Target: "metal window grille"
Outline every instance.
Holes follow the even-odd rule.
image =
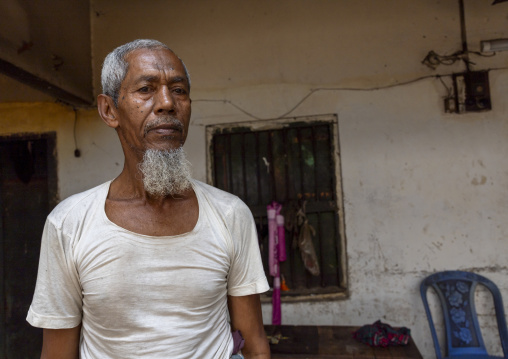
[[[320,276],[313,276],[305,268],[296,242],[294,231],[286,229],[286,249],[288,260],[281,264],[281,271],[290,290],[283,295],[296,296],[318,293],[333,293],[345,291],[344,241],[339,163],[335,116],[325,116],[324,120],[319,116],[308,121],[297,119],[271,122],[272,128],[260,128],[259,123],[209,126],[208,131],[210,143],[209,152],[209,172],[215,186],[238,196],[250,207],[256,222],[264,264],[267,270],[268,244],[267,235],[268,231],[266,207],[271,201],[277,201],[284,206],[283,212],[288,220],[295,211],[305,203],[305,210],[308,221],[315,231],[313,242],[320,266]]]

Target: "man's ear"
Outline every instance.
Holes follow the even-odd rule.
[[[97,105],[99,114],[102,119],[109,127],[113,128],[117,128],[119,124],[118,121],[118,116],[117,109],[111,97],[104,94],[99,94],[97,100]]]

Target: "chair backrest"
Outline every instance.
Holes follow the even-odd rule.
[[[476,312],[474,293],[478,283],[484,286],[492,293],[501,343],[503,349],[504,357],[508,359],[508,335],[501,293],[495,284],[487,278],[474,273],[459,271],[445,271],[432,274],[423,280],[420,287],[420,292],[428,319],[437,359],[441,359],[441,351],[427,297],[427,291],[430,286],[435,290],[441,303],[444,320],[446,339],[446,356],[475,355],[487,355]]]

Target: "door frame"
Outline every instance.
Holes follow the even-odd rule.
[[[50,132],[38,133],[21,133],[9,135],[0,135],[0,144],[18,141],[46,140],[47,156],[48,196],[48,214],[58,202],[57,162],[56,140],[57,136],[55,131]],[[5,271],[4,266],[6,254],[4,250],[3,204],[2,193],[0,193],[0,279],[0,334],[2,337],[0,340],[0,357],[5,356],[7,335],[5,327],[6,323],[6,315],[5,311],[6,307],[5,288]],[[2,177],[2,169],[0,166],[0,181]]]

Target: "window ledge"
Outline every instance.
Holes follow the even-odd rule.
[[[318,293],[295,295],[281,295],[281,303],[311,302],[329,301],[342,300],[348,299],[349,295],[348,291],[344,289],[339,289],[341,290],[331,293]],[[272,292],[271,290],[261,295],[261,303],[272,303]]]

